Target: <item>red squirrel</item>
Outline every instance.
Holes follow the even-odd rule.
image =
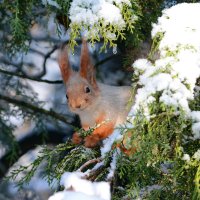
[[[85,146],[91,148],[97,146],[99,142],[109,136],[113,131],[115,127],[125,121],[128,113],[127,104],[129,100],[131,93],[131,87],[127,86],[111,86],[100,83],[96,80],[94,67],[91,61],[87,44],[86,40],[83,40],[81,52],[80,64],[80,68],[79,72],[76,72],[71,69],[68,57],[67,48],[66,46],[60,51],[58,61],[64,83],[66,87],[66,95],[68,106],[71,112],[75,113],[79,115],[82,127],[84,130],[88,130],[90,127],[94,127],[99,124],[99,126],[93,131],[91,135],[81,138],[77,132],[74,133],[72,139],[73,143],[78,144],[83,142]]]

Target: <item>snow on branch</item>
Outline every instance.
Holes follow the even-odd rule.
[[[69,12],[69,17],[71,21],[70,26],[70,46],[73,48],[76,43],[75,39],[83,33],[83,36],[87,39],[93,44],[97,41],[99,41],[101,36],[104,40],[104,44],[102,49],[105,49],[108,42],[114,49],[115,52],[116,46],[116,40],[120,37],[121,39],[125,39],[123,31],[127,29],[128,30],[132,31],[134,27],[134,23],[138,20],[139,6],[134,13],[131,3],[131,1],[127,0],[95,0],[97,1],[89,0],[73,0],[70,7]]]
[[[71,200],[109,200],[111,199],[110,192],[110,187],[109,183],[103,182],[93,182],[86,180],[82,179],[84,178],[84,174],[80,172],[76,172],[70,173],[71,172],[68,172],[64,173],[61,179],[60,184],[64,186],[66,191],[56,193],[48,199],[51,200],[66,200],[64,199]]]
[[[160,92],[159,102],[167,106],[173,106],[176,111],[182,110],[188,118],[194,114],[189,107],[189,102],[194,99],[194,92],[195,84],[200,75],[200,42],[199,38],[200,32],[200,23],[198,19],[200,16],[200,3],[190,4],[182,3],[184,4],[179,4],[169,9],[163,10],[163,16],[158,19],[158,23],[153,25],[152,36],[153,40],[157,42],[157,54],[159,54],[159,59],[155,60],[155,62],[145,59],[139,59],[133,63],[133,67],[137,76],[139,77],[139,83],[142,87],[137,92],[135,104],[132,108],[131,114],[136,114],[142,107],[146,116],[150,116],[149,107],[156,100],[155,95]],[[195,118],[193,126],[193,132],[194,136],[193,139],[200,139],[200,125],[199,127],[200,119],[200,111],[195,112]]]

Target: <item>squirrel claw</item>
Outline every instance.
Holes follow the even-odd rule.
[[[96,147],[101,139],[99,136],[100,135],[89,135],[91,136],[87,136],[84,140],[84,146],[90,148]]]
[[[72,142],[75,144],[80,144],[81,143],[83,139],[81,138],[77,132],[75,132],[72,137]]]

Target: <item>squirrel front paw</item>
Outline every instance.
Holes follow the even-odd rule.
[[[96,147],[100,141],[101,140],[100,136],[95,134],[94,136],[94,134],[92,135],[87,136],[84,140],[84,146],[90,148]]]
[[[82,143],[83,139],[81,138],[77,132],[75,132],[72,137],[72,141],[74,144],[78,144]]]

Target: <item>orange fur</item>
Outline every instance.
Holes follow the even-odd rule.
[[[89,136],[87,136],[84,140],[85,143],[83,144],[87,147],[93,147],[98,145],[98,144],[101,140],[106,138],[107,137],[113,132],[114,128],[114,124],[111,122],[109,123],[103,124],[99,127],[95,129],[93,133]]]
[[[95,120],[96,124],[99,124],[106,120],[105,113],[106,112],[102,112]]]
[[[83,144],[87,147],[92,147],[97,146],[100,141],[100,140],[104,139],[110,135],[113,131],[114,129],[114,125],[116,125],[112,122],[106,122],[105,113],[101,113],[100,117],[99,115],[98,117],[95,121],[98,126],[98,124],[101,126],[97,127],[93,132],[92,135],[88,136],[84,139],[85,143]]]
[[[90,59],[89,52],[87,45],[86,39],[85,41],[83,38],[82,43],[81,57],[80,64],[81,68],[80,69],[80,76],[84,78],[90,82],[93,87],[97,90],[98,90],[98,86],[96,80],[94,67]]]
[[[69,62],[67,48],[66,46],[64,47],[63,48],[58,59],[59,65],[61,71],[62,77],[64,81],[64,83],[66,83],[71,75],[72,73],[72,71],[70,67],[69,66]]]
[[[112,133],[114,129],[114,125],[113,122],[110,122],[103,124],[99,127],[94,130],[93,134],[95,135],[99,135],[101,139],[105,139],[107,137]]]
[[[86,79],[88,79],[88,70],[89,72],[94,71],[89,69],[92,67],[92,64],[91,64],[88,50],[86,41],[84,39],[82,42],[81,58],[80,63],[81,67],[80,71],[80,75]]]
[[[83,140],[79,135],[77,132],[75,132],[72,137],[72,142],[75,144],[80,144]]]
[[[94,134],[87,136],[84,140],[84,146],[89,147],[87,148],[92,148],[96,146],[97,146],[101,139],[100,139],[99,135],[95,135]]]
[[[133,143],[135,147],[127,148],[126,147],[126,143],[129,142],[132,134],[133,133],[129,132],[125,134],[121,142],[116,144],[116,145],[113,146],[113,148],[119,148],[122,152],[128,156],[130,156],[134,154],[135,153],[136,153],[138,147],[137,143],[135,143],[137,144]]]

